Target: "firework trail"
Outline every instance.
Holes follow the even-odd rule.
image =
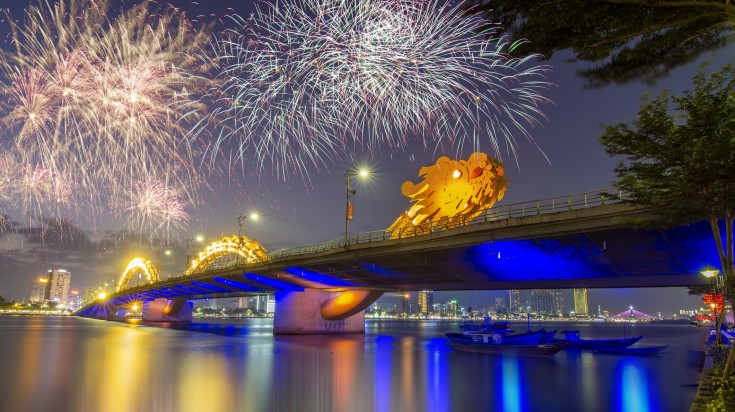
[[[514,59],[509,52],[518,45],[479,30],[488,24],[477,15],[461,14],[461,6],[440,5],[436,0],[301,0],[267,3],[249,18],[233,16],[236,28],[229,30],[216,43],[213,64],[219,72],[218,84],[208,95],[215,102],[212,117],[222,126],[222,133],[210,144],[211,156],[233,139],[241,158],[255,152],[261,169],[270,162],[280,177],[301,172],[308,166],[320,164],[355,145],[365,145],[372,150],[382,145],[390,148],[403,147],[412,137],[460,146],[470,141],[475,150],[486,144],[499,156],[506,151],[516,157],[517,135],[532,141],[529,129],[545,118],[539,106],[549,102],[542,94],[550,85],[543,77],[550,67],[536,65],[537,55]]]
[[[145,181],[150,176],[168,176],[180,190],[187,189],[184,198],[194,198],[203,181],[194,166],[197,153],[184,137],[203,108],[197,93],[205,79],[198,75],[201,66],[194,57],[210,40],[204,32],[193,29],[182,15],[171,9],[157,11],[148,0],[110,18],[109,2],[90,0],[62,0],[56,3],[42,2],[27,9],[23,23],[12,23],[12,51],[0,52],[0,94],[3,102],[0,108],[5,136],[13,139],[6,152],[21,164],[35,166],[25,171],[16,191],[23,208],[41,212],[47,207],[56,208],[69,199],[72,191],[83,192],[79,197],[101,203],[91,206],[103,210],[118,210],[122,208],[123,199],[135,182]],[[166,214],[167,224],[175,226],[179,213]]]

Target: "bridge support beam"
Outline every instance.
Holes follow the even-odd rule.
[[[332,293],[311,289],[306,289],[302,291],[277,292],[275,296],[276,302],[273,333],[277,335],[290,334],[349,334],[365,332],[364,309],[375,301],[383,292],[352,291]],[[341,312],[335,310],[336,306],[345,304],[348,299],[350,304],[344,306]],[[350,298],[340,298],[342,294],[349,294]]]
[[[147,301],[143,303],[142,312],[142,320],[146,322],[191,322],[193,313],[193,303],[187,301],[182,299],[171,300],[163,298],[159,298],[151,301]]]
[[[118,307],[112,306],[102,303],[94,306],[90,308],[84,312],[79,314],[79,316],[95,319],[106,320],[112,320],[117,319],[118,311]]]

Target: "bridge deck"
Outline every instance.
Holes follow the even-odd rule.
[[[644,230],[631,228],[630,221],[650,215],[648,211],[623,203],[619,203],[551,213],[492,220],[402,239],[379,239],[353,244],[314,248],[308,253],[284,253],[265,262],[252,264],[236,263],[215,267],[196,275],[171,277],[160,282],[126,290],[110,297],[114,304],[157,298],[183,298],[229,297],[307,288],[329,290],[366,289],[390,291],[435,290],[503,290],[508,289],[684,286],[703,283],[699,272],[705,265],[718,261],[707,223],[698,223],[667,230]]]

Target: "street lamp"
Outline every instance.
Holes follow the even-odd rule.
[[[720,271],[714,267],[708,266],[699,272],[707,279],[712,287],[712,278],[715,278],[715,286],[713,286],[713,295],[716,296],[721,289],[724,296],[724,276],[720,276]],[[720,315],[717,310],[716,300],[710,305],[715,316],[715,344],[719,344],[722,342],[720,326],[721,328]]]
[[[259,214],[254,212],[253,212],[249,214],[243,214],[238,217],[238,223],[239,227],[238,236],[238,241],[239,243],[241,237],[242,231],[248,219],[249,220],[255,221],[259,220]]]
[[[250,214],[243,214],[238,217],[238,223],[239,227],[238,236],[238,244],[242,244],[242,231],[244,227],[247,220],[255,221],[259,221],[259,214],[255,212],[251,212]],[[237,263],[239,264],[240,259],[240,255],[238,252],[237,257]]]
[[[349,220],[352,220],[353,214],[353,210],[352,206],[348,200],[356,194],[356,190],[352,189],[350,182],[350,178],[356,176],[364,178],[369,176],[369,172],[365,169],[356,170],[352,169],[348,169],[345,174],[346,195],[345,214],[345,247],[348,243],[348,224]]]
[[[190,257],[189,252],[191,242],[195,241],[198,242],[202,242],[204,238],[200,235],[199,235],[194,238],[188,239],[187,238],[186,245],[186,249],[187,255],[186,253],[185,271],[188,270],[188,266],[190,261]]]

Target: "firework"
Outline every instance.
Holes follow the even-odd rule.
[[[218,87],[210,92],[215,101],[214,117],[226,127],[212,147],[219,147],[234,138],[241,157],[257,152],[260,166],[271,160],[279,174],[286,175],[300,171],[309,164],[316,164],[356,144],[363,144],[372,149],[382,146],[392,148],[404,146],[412,137],[460,146],[469,140],[476,149],[488,144],[498,157],[506,150],[516,155],[516,135],[531,140],[529,129],[545,118],[540,107],[549,101],[541,93],[549,87],[543,76],[550,68],[535,64],[536,54],[518,59],[509,55],[515,45],[489,31],[479,32],[488,23],[476,15],[461,14],[461,6],[439,5],[436,1],[382,0],[303,0],[269,3],[250,18],[233,17],[236,28],[229,31],[217,42],[214,64],[220,71]]]
[[[55,208],[69,198],[72,190],[82,192],[81,197],[108,203],[97,207],[116,210],[132,182],[144,181],[148,176],[165,174],[178,182],[186,182],[187,198],[193,198],[198,188],[195,164],[196,152],[184,137],[202,108],[196,93],[202,82],[196,60],[192,57],[209,39],[203,32],[192,29],[184,17],[170,9],[157,11],[146,1],[111,18],[108,3],[92,0],[62,0],[57,3],[46,2],[27,8],[24,23],[13,23],[12,51],[0,54],[2,122],[13,141],[8,150],[22,165],[37,165],[25,171],[19,192],[22,206],[40,212],[49,207]],[[177,216],[161,215],[174,222]]]
[[[177,191],[162,181],[152,178],[147,179],[136,183],[133,189],[127,193],[126,219],[129,224],[130,229],[144,233],[150,233],[151,238],[155,237],[166,240],[177,230],[185,228],[188,221],[188,215],[181,197]]]

